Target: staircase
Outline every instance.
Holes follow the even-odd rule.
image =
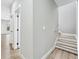
[[[63,33],[59,33],[58,40],[57,38],[56,48],[59,48],[73,53],[77,54],[77,41],[76,34]]]

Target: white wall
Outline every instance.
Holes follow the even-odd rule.
[[[21,13],[21,46],[22,52],[25,58],[26,59],[33,59],[33,0],[22,0],[22,4]]]
[[[8,24],[9,26],[10,14],[10,9],[7,7],[2,5],[1,8],[1,34],[7,34],[8,33],[7,28]]]
[[[59,7],[59,30],[63,32],[72,33],[76,33],[76,27],[77,23],[76,25],[77,15],[77,2],[74,2],[67,4]]]
[[[9,25],[9,21],[4,21],[6,20],[2,21],[1,22],[1,34],[6,34],[10,32],[8,30],[7,32],[7,28]],[[2,19],[1,18],[1,20],[2,20]]]
[[[33,45],[34,49],[34,59],[41,59],[44,55],[45,54],[49,51],[49,49],[53,48],[54,46],[54,45],[56,38],[56,34],[55,30],[57,30],[58,24],[57,25],[58,19],[57,15],[58,15],[57,7],[54,1],[55,0],[34,0],[34,22],[33,20],[34,24],[34,29],[33,27],[34,31],[33,33],[34,37],[34,41],[33,39],[34,47]],[[43,30],[44,27],[45,30]]]
[[[79,1],[77,0],[55,0],[57,5],[60,6],[62,6],[68,4],[72,2]]]
[[[9,20],[10,18],[10,9],[9,8],[5,6],[1,6],[1,19]]]

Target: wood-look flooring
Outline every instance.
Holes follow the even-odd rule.
[[[20,49],[13,49],[10,44],[10,47],[8,43],[8,42],[4,40],[4,42],[2,39],[1,44],[1,59],[25,59],[23,55],[22,54]]]
[[[15,49],[17,50],[10,50],[10,55],[11,53],[10,58],[11,59],[25,59],[23,55],[22,56],[22,52],[21,54],[19,49]]]
[[[78,56],[77,55],[63,50],[57,48],[46,58],[49,59],[78,59]]]

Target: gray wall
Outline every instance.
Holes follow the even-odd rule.
[[[63,32],[70,33],[76,33],[76,27],[77,23],[76,25],[77,17],[77,2],[74,2],[70,3],[66,5],[60,6],[59,9],[59,30]]]
[[[22,1],[22,5],[21,12],[22,12],[21,17],[21,46],[22,52],[25,58],[26,59],[41,59],[43,55],[49,51],[49,49],[53,47],[55,42],[56,36],[56,32],[54,31],[58,29],[57,19],[58,21],[58,12],[57,7],[54,1],[52,0],[24,0]]]
[[[34,24],[34,34],[33,32],[34,38],[33,42],[34,44],[34,52],[33,56],[34,54],[34,59],[39,59],[43,58],[41,57],[45,55],[44,54],[48,52],[50,48],[52,48],[54,45],[56,37],[56,33],[55,30],[57,30],[58,24],[57,25],[58,20],[57,22],[58,16],[57,18],[58,14],[56,13],[58,13],[56,4],[55,4],[54,0],[34,0],[34,22],[33,20]]]
[[[25,58],[26,59],[33,59],[33,0],[22,0],[21,4],[22,2],[21,15],[21,46],[22,52]]]

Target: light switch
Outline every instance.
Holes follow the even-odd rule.
[[[43,30],[47,29],[45,28],[47,27],[43,26]]]

